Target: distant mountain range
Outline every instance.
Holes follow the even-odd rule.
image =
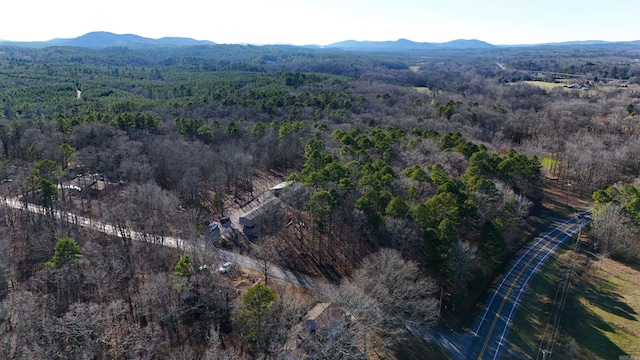
[[[350,40],[336,43],[325,46],[325,48],[337,48],[347,50],[374,51],[404,51],[419,50],[442,49],[480,49],[493,48],[497,46],[478,40],[455,40],[448,42],[441,43],[415,42],[405,39],[400,39],[396,41],[358,41]]]
[[[73,47],[101,48],[112,47],[133,47],[156,46],[183,46],[206,45],[215,45],[215,43],[206,40],[202,41],[189,38],[175,37],[165,37],[158,39],[153,39],[131,34],[116,34],[108,32],[91,32],[82,36],[69,39],[57,39],[41,42],[0,42],[0,45],[12,45],[32,47],[66,46]]]
[[[362,41],[348,40],[323,46],[313,45],[305,46],[309,48],[323,48],[338,49],[351,51],[386,52],[395,52],[446,49],[483,49],[530,46],[567,46],[608,45],[621,44],[635,46],[640,46],[640,41],[622,42],[608,42],[595,40],[529,45],[495,45],[479,40],[466,40],[460,39],[442,43],[416,42],[405,39],[401,39],[394,41]],[[158,39],[153,39],[131,34],[116,34],[108,32],[92,32],[79,37],[67,39],[57,39],[41,42],[22,42],[0,41],[0,45],[31,47],[39,47],[62,46],[96,48],[119,47],[129,47],[133,48],[144,47],[211,45],[217,45],[213,42],[204,40],[195,40],[190,38],[174,37],[165,37]]]

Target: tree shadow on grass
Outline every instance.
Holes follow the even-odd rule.
[[[537,337],[546,325],[544,323],[540,324],[540,320],[545,322],[552,308],[552,304],[548,296],[553,296],[553,291],[555,290],[558,279],[556,271],[548,270],[546,271],[540,271],[533,279],[531,285],[519,306],[514,319],[514,329],[509,336],[509,342],[523,353],[530,354],[535,354],[538,348],[540,339]]]
[[[582,296],[591,303],[605,311],[628,320],[638,321],[635,315],[638,315],[635,310],[622,300],[622,296],[606,289],[599,289],[594,286],[590,286],[582,291]]]
[[[573,292],[567,299],[561,323],[563,330],[572,337],[580,346],[605,359],[617,359],[622,355],[629,355],[606,336],[605,332],[614,333],[618,331],[601,317],[589,308],[580,298],[607,312],[626,319],[637,321],[635,310],[621,300],[620,295],[606,289],[606,285],[599,280],[589,277],[589,281],[578,281],[577,292]]]
[[[391,350],[397,360],[421,360],[427,358],[431,360],[446,360],[450,358],[443,350],[434,344],[428,343],[412,334],[407,334],[407,337],[402,339],[397,343],[392,346]]]
[[[618,359],[620,355],[627,355],[622,349],[608,338],[606,332],[614,333],[618,331],[590,308],[590,303],[602,310],[623,318],[634,321],[638,321],[636,311],[623,301],[622,297],[613,291],[608,284],[601,279],[583,273],[584,268],[578,271],[583,277],[578,274],[574,274],[572,289],[568,296],[560,324],[562,331],[574,339],[579,346],[604,359]],[[537,353],[540,340],[540,336],[544,330],[552,309],[552,300],[555,292],[560,284],[561,274],[566,265],[556,265],[551,268],[545,267],[532,280],[531,288],[520,305],[514,321],[514,330],[510,335],[509,342],[522,352],[531,355]],[[562,345],[556,342],[556,350]],[[563,248],[569,248],[566,243]],[[586,300],[581,303],[580,299]]]

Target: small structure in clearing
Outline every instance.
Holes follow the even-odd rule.
[[[282,191],[287,187],[293,184],[293,181],[284,181],[274,186],[269,189],[274,195],[274,196],[279,197]]]
[[[248,212],[243,215],[239,217],[239,223],[246,228],[251,228],[258,224],[266,214],[273,211],[282,201],[278,198],[275,197],[267,199],[263,204],[254,208]]]
[[[76,190],[81,193],[87,194],[96,197],[100,197],[106,195],[109,191],[113,184],[114,183],[109,182],[105,177],[99,174],[85,174],[83,175],[79,175],[62,186],[65,187],[63,188]]]
[[[291,359],[313,358],[318,352],[322,348],[330,347],[336,340],[341,328],[346,324],[346,321],[351,321],[351,317],[338,305],[333,303],[319,303],[310,310],[304,316],[301,323],[294,328],[295,336],[285,344],[284,349],[288,351]],[[322,333],[321,338],[313,340],[313,336],[317,332]],[[321,340],[321,344],[316,341]]]

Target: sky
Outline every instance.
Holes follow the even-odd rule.
[[[184,0],[176,1],[118,0],[101,1],[37,0],[1,0],[0,39],[14,41],[44,41],[56,38],[73,38],[94,31],[107,31],[119,34],[134,34],[155,39],[168,36],[185,37],[225,44],[234,43],[266,44],[325,45],[344,40],[373,41],[396,40],[402,38],[418,42],[444,42],[459,39],[477,39],[497,45],[516,44],[535,44],[553,42],[590,40],[621,41],[640,40],[640,25],[637,18],[640,13],[640,0],[223,0]]]

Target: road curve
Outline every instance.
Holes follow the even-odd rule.
[[[167,236],[161,236],[143,233],[127,229],[122,229],[116,226],[71,213],[58,210],[50,210],[36,204],[26,203],[15,197],[6,197],[1,200],[3,204],[11,208],[43,215],[52,215],[57,218],[79,226],[121,238],[126,237],[133,240],[147,242],[182,250],[193,250],[195,246],[204,251],[211,248],[212,245],[206,245],[200,241],[189,241],[180,238]],[[221,262],[231,261],[238,266],[256,271],[263,272],[264,268],[262,263],[250,257],[218,248],[213,250]],[[268,275],[308,289],[312,288],[312,282],[307,277],[279,267],[273,264],[268,264]]]
[[[506,351],[506,342],[515,312],[530,281],[544,263],[564,241],[573,237],[583,227],[587,224],[590,211],[586,211],[559,224],[553,229],[530,244],[512,264],[508,270],[501,278],[492,292],[489,296],[470,333],[464,334],[445,333],[437,330],[414,327],[410,329],[427,340],[438,344],[451,355],[453,359],[459,360],[476,359],[480,360],[489,359],[493,360],[502,358]]]

